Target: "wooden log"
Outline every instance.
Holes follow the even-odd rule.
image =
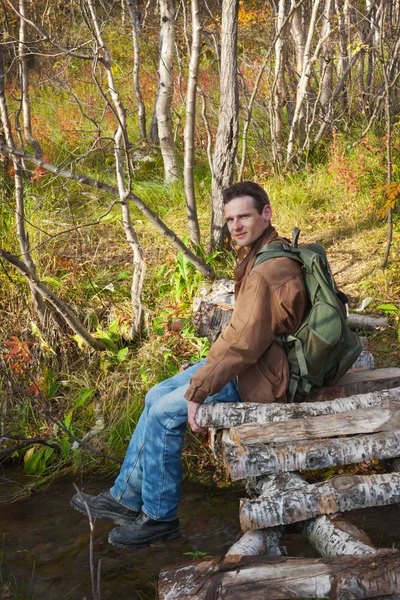
[[[282,556],[287,555],[287,550],[282,542],[282,538],[284,531],[284,527],[276,527],[272,528],[249,531],[242,536],[227,552],[223,561],[226,565],[229,562],[237,562],[243,556]]]
[[[383,401],[379,408],[372,408],[355,410],[342,413],[297,419],[276,423],[252,423],[230,428],[230,438],[238,444],[246,445],[256,443],[285,442],[289,441],[332,437],[342,435],[367,434],[382,431],[400,431],[400,395],[393,401]]]
[[[302,399],[307,402],[324,401],[347,397],[356,394],[363,394],[381,390],[390,389],[400,386],[400,368],[387,368],[385,369],[376,369],[369,371],[363,371],[346,374],[333,386],[319,388],[313,391],[307,396]]]
[[[217,306],[204,300],[202,300],[199,305],[198,309],[193,318],[194,330],[196,337],[207,337],[210,342],[214,343],[223,329],[229,324],[232,314],[232,309],[230,306],[226,305]]]
[[[376,433],[368,435],[349,438],[333,438],[324,440],[298,441],[284,443],[236,445],[230,438],[228,431],[223,432],[221,447],[222,458],[226,469],[233,480],[242,479],[248,477],[255,477],[266,474],[278,473],[283,471],[313,470],[335,466],[353,464],[366,461],[393,458],[398,457],[400,453],[400,431]]]
[[[297,482],[293,479],[294,474],[283,473],[265,479],[261,496],[255,499],[245,499],[241,500],[240,519],[242,531],[246,531],[302,521],[324,514],[330,514],[363,508],[370,506],[382,506],[400,502],[400,474],[396,473],[379,475],[361,476],[342,475],[316,485],[308,484],[299,478]]]
[[[375,363],[374,358],[371,352],[363,350],[349,371],[349,373],[354,372],[360,370],[373,370],[375,367]]]
[[[379,552],[367,535],[361,530],[351,523],[344,519],[342,515],[338,515],[330,516],[324,515],[310,520],[301,525],[300,531],[310,542],[314,546],[321,556],[333,556],[347,554],[354,555],[369,554]]]
[[[339,556],[315,559],[284,557],[252,559],[250,563],[241,561],[234,568],[231,564],[228,570],[216,560],[203,561],[165,569],[161,571],[158,581],[159,600],[266,600],[280,600],[290,598],[335,598],[339,600],[370,598],[374,596],[400,593],[400,552],[382,551],[376,554],[359,556]]]
[[[350,313],[348,317],[348,323],[351,329],[358,330],[375,330],[379,328],[384,328],[388,326],[388,319],[385,317],[377,317],[369,315]]]
[[[379,407],[383,401],[395,400],[400,397],[400,387],[394,388],[394,386],[387,386],[395,389],[373,391],[365,393],[350,395],[345,398],[339,394],[338,399],[323,401],[284,404],[279,403],[261,404],[248,402],[244,403],[206,403],[201,405],[197,413],[196,420],[201,427],[228,428],[248,423],[276,422],[309,417],[340,413],[365,408]],[[392,371],[397,371],[396,384],[400,386],[400,369],[388,369]],[[359,377],[361,373],[356,373],[352,375]]]

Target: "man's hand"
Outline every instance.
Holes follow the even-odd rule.
[[[197,425],[195,419],[197,411],[200,405],[199,403],[188,401],[188,421],[191,428],[193,432],[199,432],[206,431],[206,428],[202,428]]]

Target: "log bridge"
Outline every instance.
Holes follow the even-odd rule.
[[[293,598],[332,598],[343,600],[363,598],[400,599],[400,551],[377,548],[364,532],[345,519],[346,512],[356,509],[400,503],[400,369],[363,369],[374,364],[365,347],[361,361],[333,387],[320,389],[305,402],[292,404],[262,404],[240,403],[208,404],[200,406],[197,421],[200,426],[210,428],[212,447],[233,480],[246,479],[249,497],[241,500],[239,513],[242,536],[222,558],[205,559],[162,569],[158,581],[159,600],[273,600]],[[321,557],[312,559],[288,556],[282,540],[286,525],[294,527],[308,539]],[[323,469],[385,459],[387,469],[383,474],[362,475],[344,474],[325,480]],[[319,471],[316,483],[309,483],[301,476],[302,471]]]

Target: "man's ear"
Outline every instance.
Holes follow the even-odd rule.
[[[265,219],[269,221],[271,220],[272,216],[272,210],[270,205],[265,205],[263,208],[262,214]]]

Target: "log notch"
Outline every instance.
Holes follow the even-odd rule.
[[[240,516],[241,527],[244,532],[254,529],[269,527],[302,521],[321,515],[347,511],[370,506],[382,506],[400,502],[400,474],[396,473],[379,475],[363,476],[338,476],[329,481],[314,485],[305,483],[298,475],[292,473],[282,473],[276,476],[267,477],[262,480],[260,497],[255,499],[245,499],[241,501]]]
[[[400,398],[398,395],[395,401],[383,401],[378,408],[366,408],[335,414],[295,419],[277,423],[252,423],[230,428],[230,438],[238,444],[245,445],[257,443],[284,442],[320,438],[327,438],[342,435],[348,435],[372,433],[386,431],[400,431]]]
[[[228,432],[224,431],[221,444],[223,461],[230,476],[235,480],[286,471],[313,470],[336,466],[352,464],[378,459],[386,459],[398,457],[400,453],[400,431],[376,433],[368,435],[349,438],[335,438],[323,440],[298,441],[273,444],[251,444],[244,446],[237,445],[230,438]]]
[[[383,403],[391,401],[395,402],[400,400],[400,387],[396,389],[353,395],[342,399],[341,396],[338,400],[293,404],[288,404],[228,403],[204,403],[199,408],[196,420],[201,427],[228,428],[239,426],[246,423],[261,423],[287,421],[291,419],[297,419],[343,413],[356,410],[382,406]],[[400,385],[400,369],[395,369],[399,372],[398,381]]]
[[[334,598],[341,600],[369,598],[380,595],[400,594],[400,552],[381,551],[377,554],[358,556],[339,556],[316,559],[307,559],[287,557],[271,559],[242,560],[234,566],[229,564],[229,571],[215,559],[162,570],[159,577],[158,588],[160,600],[242,600],[257,599],[280,600],[286,598]]]

